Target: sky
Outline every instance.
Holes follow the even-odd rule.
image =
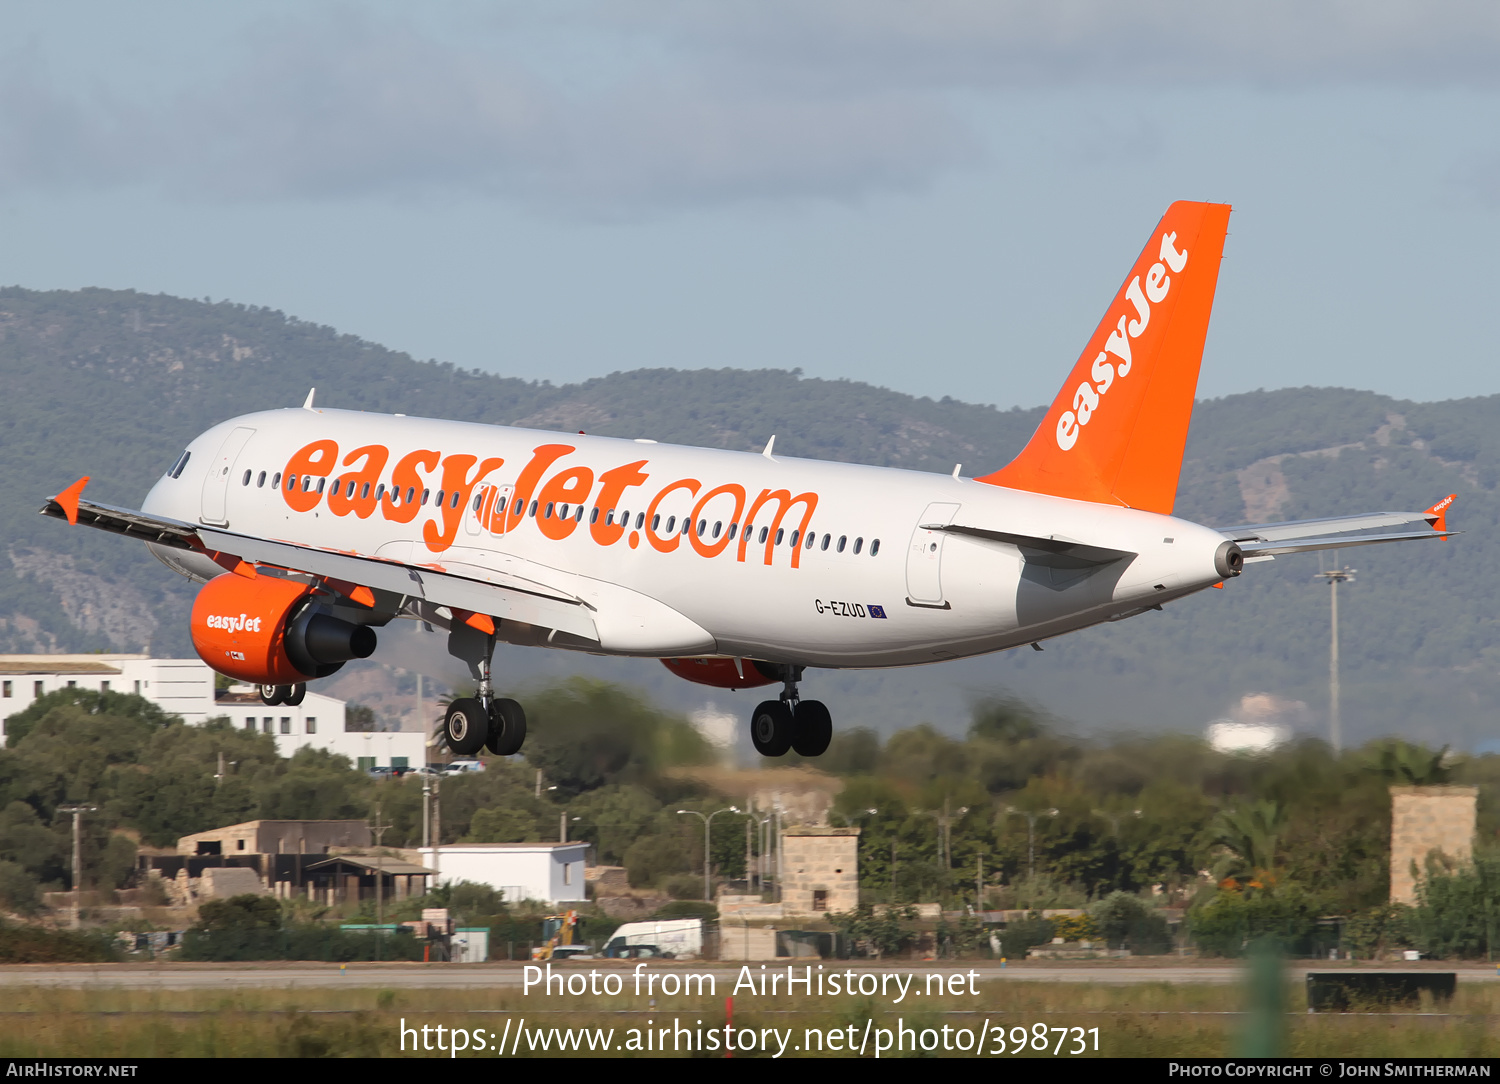
[[[488,3],[0,3],[0,283],[39,289],[125,288],[267,306],[428,359],[559,384],[636,368],[782,368],[1010,408],[1049,402],[1160,215],[1174,199],[1220,200],[1235,206],[1199,388],[1208,397],[1261,388],[1331,384],[1426,400],[1500,393],[1492,320],[1500,230],[1500,7],[1491,3],[1286,0],[1236,4],[1102,0],[760,0]]]

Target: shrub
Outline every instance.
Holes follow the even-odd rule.
[[[119,958],[117,949],[108,935],[67,931],[54,931],[37,927],[0,925],[0,963],[54,963],[109,962]]]
[[[1471,864],[1451,869],[1436,860],[1429,859],[1426,876],[1417,885],[1419,904],[1409,914],[1406,931],[1412,945],[1431,958],[1475,958],[1489,954],[1500,927],[1500,853],[1475,853]]]
[[[1292,955],[1307,955],[1311,950],[1316,924],[1316,912],[1312,902],[1306,895],[1292,888],[1274,893],[1258,892],[1251,894],[1223,888],[1189,914],[1189,928],[1200,953],[1208,956],[1239,957],[1251,941],[1265,941]]]
[[[383,960],[422,960],[425,943],[407,933],[378,934],[374,931],[347,931],[330,926],[307,924],[276,929],[260,928],[189,929],[184,935],[180,959],[187,961],[313,960],[344,962]]]
[[[250,930],[279,930],[282,924],[282,915],[280,903],[272,897],[253,894],[242,894],[222,900],[210,900],[200,905],[198,921],[193,928],[200,931],[211,932]]]
[[[1129,949],[1134,955],[1155,955],[1169,952],[1172,946],[1172,936],[1165,918],[1153,910],[1139,898],[1126,892],[1115,892],[1095,904],[1092,910],[1092,917],[1101,937],[1111,949]]]
[[[1093,920],[1088,914],[1077,916],[1057,916],[1052,919],[1053,927],[1053,937],[1061,937],[1067,942],[1091,941],[1100,938],[1100,932]]]
[[[701,918],[707,921],[715,921],[718,916],[717,908],[713,903],[705,901],[679,899],[665,905],[656,911],[652,917],[657,919],[680,918]]]
[[[1024,919],[1008,923],[1006,927],[999,935],[1002,956],[1013,959],[1024,959],[1029,949],[1038,945],[1048,944],[1057,935],[1053,921],[1034,913]]]
[[[675,900],[685,902],[695,900],[701,901],[704,886],[702,875],[680,873],[670,875],[664,878],[661,883],[663,889]]]

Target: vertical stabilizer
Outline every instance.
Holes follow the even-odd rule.
[[[1098,503],[1116,504],[1163,513],[1172,511],[1230,211],[1229,205],[1174,202],[1156,228],[1031,441],[1013,462],[979,481],[1001,486]]]

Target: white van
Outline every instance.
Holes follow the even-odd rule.
[[[703,920],[699,918],[687,918],[626,923],[617,928],[607,941],[601,955],[607,958],[634,958],[655,956],[669,958],[698,957],[703,952]]]

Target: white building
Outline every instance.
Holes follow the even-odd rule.
[[[199,659],[161,659],[132,654],[60,654],[56,655],[0,655],[0,720],[27,709],[41,696],[67,687],[136,694],[195,725],[222,713],[216,708],[214,672]]]
[[[227,715],[236,727],[273,735],[279,755],[290,758],[299,748],[309,746],[347,757],[359,769],[381,767],[420,767],[426,764],[426,735],[414,732],[346,732],[346,702],[311,691],[307,691],[301,705],[265,706],[252,686],[236,685],[219,697],[216,714]]]
[[[315,746],[346,757],[358,768],[423,766],[427,759],[426,736],[415,732],[346,732],[346,703],[309,690],[299,706],[265,706],[252,686],[239,685],[216,695],[214,671],[199,659],[162,659],[130,654],[63,654],[55,655],[0,655],[0,721],[27,708],[42,696],[68,687],[139,695],[195,726],[214,718],[227,715],[236,726],[273,735],[280,756],[289,757],[303,746]]]
[[[529,899],[553,904],[582,902],[586,899],[584,871],[588,844],[584,842],[552,843],[459,844],[420,848],[421,864],[438,872],[437,883],[473,882],[487,885],[503,893],[507,903]]]

